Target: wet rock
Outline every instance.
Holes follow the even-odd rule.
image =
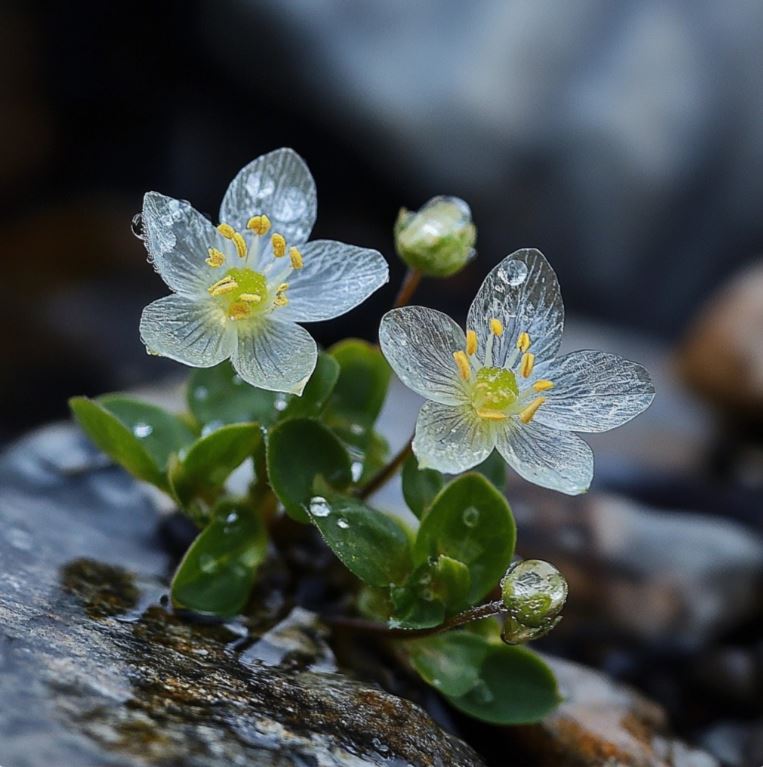
[[[690,329],[678,358],[680,370],[685,381],[700,395],[725,413],[741,420],[754,421],[758,427],[763,427],[763,307],[763,263],[759,262],[742,272],[711,300]]]
[[[761,613],[760,588],[763,583],[763,542],[759,535],[739,524],[705,514],[663,511],[610,494],[597,493],[571,498],[540,492],[526,485],[511,490],[512,507],[517,518],[522,556],[550,560],[562,571],[570,585],[570,597],[564,620],[555,635],[577,630],[581,624],[640,642],[686,650],[700,646]]]
[[[223,624],[193,623],[171,612],[166,605],[166,585],[171,562],[159,536],[156,509],[140,487],[119,470],[105,464],[73,428],[61,426],[35,433],[0,457],[0,627],[0,760],[10,767],[41,767],[45,765],[137,765],[303,767],[355,765],[481,765],[481,759],[467,746],[444,732],[415,704],[339,673],[319,622],[306,610],[293,611],[274,627],[254,619]]]
[[[548,658],[557,676],[564,701],[557,710],[540,724],[521,728],[516,737],[540,767],[599,767],[603,765],[614,767],[718,767],[719,763],[712,756],[694,749],[666,734],[666,716],[661,708],[629,688],[612,682],[604,675],[569,661]]]

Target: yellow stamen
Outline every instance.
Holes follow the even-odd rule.
[[[232,239],[237,251],[240,258],[246,258],[247,254],[247,247],[246,242],[243,236],[239,232],[234,232]]]
[[[238,283],[230,278],[224,278],[210,287],[207,291],[214,297],[223,295],[237,289],[238,287]]]
[[[465,352],[460,350],[453,353],[453,357],[460,375],[463,380],[469,380],[471,376],[471,367],[467,356]]]
[[[208,265],[213,268],[217,268],[223,265],[225,261],[225,257],[223,253],[219,250],[211,246],[208,250],[209,257],[205,260]]]
[[[284,237],[281,234],[275,233],[272,235],[271,242],[274,256],[277,258],[283,257],[286,252],[286,242]]]
[[[286,291],[289,287],[288,283],[284,282],[279,284],[276,290],[277,293],[281,293]]]
[[[226,223],[220,223],[217,227],[218,232],[226,239],[233,239],[235,232],[233,227]]]
[[[524,353],[528,350],[531,344],[531,340],[529,334],[526,332],[521,332],[517,340],[516,345],[518,350]]]
[[[270,220],[267,215],[258,215],[251,217],[247,223],[247,228],[253,231],[256,235],[261,236],[265,235],[270,230],[271,224]]]
[[[282,307],[288,305],[288,298],[284,294],[280,293],[275,296],[274,302],[274,306],[278,307]]]
[[[247,303],[260,303],[262,299],[260,295],[252,293],[242,293],[239,297],[240,301]]]
[[[250,316],[251,310],[248,304],[241,301],[236,301],[229,306],[228,315],[231,319],[236,320],[243,319]]]
[[[546,398],[541,396],[533,400],[525,409],[520,412],[519,416],[521,421],[526,424],[529,424],[541,406],[546,400]]]
[[[489,409],[477,409],[476,412],[478,416],[484,419],[489,420],[504,420],[507,418],[506,414],[500,411]]]
[[[303,266],[303,260],[302,256],[300,252],[296,247],[289,248],[289,253],[291,264],[294,269],[301,269]]]
[[[466,353],[470,356],[474,355],[477,350],[478,346],[478,341],[476,332],[473,330],[468,330],[466,334]]]
[[[502,322],[496,318],[491,318],[489,321],[489,327],[492,334],[500,338],[503,335],[504,329]]]
[[[554,387],[554,383],[550,380],[546,379],[540,379],[534,383],[532,388],[536,391],[545,391],[550,389]]]
[[[522,357],[520,363],[520,372],[522,376],[526,378],[530,376],[534,367],[535,355],[529,352],[525,352]]]

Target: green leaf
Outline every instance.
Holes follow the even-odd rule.
[[[484,475],[497,489],[503,493],[506,485],[506,463],[500,454],[494,450],[488,458],[473,469],[475,471]]]
[[[96,401],[83,397],[72,398],[69,403],[75,418],[88,436],[103,452],[138,478],[169,492],[166,471],[171,454],[180,450],[195,439],[195,435],[182,420],[156,406],[112,394]]]
[[[301,396],[289,395],[288,403],[281,413],[280,418],[316,417],[320,415],[328,402],[339,377],[340,367],[337,361],[327,353],[321,352],[318,356],[316,367]]]
[[[308,522],[305,507],[314,494],[316,480],[320,478],[332,488],[338,490],[346,489],[352,482],[351,462],[348,453],[337,437],[319,422],[308,419],[292,419],[281,422],[270,430],[267,446],[267,467],[270,484],[289,515],[299,521]]]
[[[256,570],[265,558],[267,547],[265,528],[256,512],[234,501],[225,501],[216,508],[211,522],[196,538],[182,560],[173,578],[171,589],[173,603],[178,607],[203,614],[227,617],[237,614],[246,604],[256,576]]]
[[[259,425],[252,423],[242,423],[223,426],[198,440],[182,453],[170,470],[170,480],[179,502],[185,507],[198,497],[209,499],[225,482],[231,473],[255,452],[262,438]]]
[[[465,713],[492,724],[507,725],[527,724],[539,721],[551,712],[561,701],[553,671],[536,654],[525,648],[490,643],[480,666],[478,682],[462,696],[448,696],[450,703]]]
[[[480,636],[461,631],[449,632],[409,642],[410,659],[414,668],[424,680],[445,695],[459,697],[464,695],[477,685],[480,679],[480,667],[489,650],[489,646]]]
[[[329,348],[329,352],[340,365],[340,374],[326,412],[326,421],[333,425],[352,426],[369,431],[378,417],[385,400],[391,373],[389,366],[377,347],[359,339],[346,339]]]
[[[404,463],[402,473],[402,489],[405,500],[412,512],[421,520],[425,512],[445,484],[445,477],[439,472],[432,469],[419,469],[416,457],[412,453]]]
[[[408,537],[399,524],[384,514],[371,508],[358,499],[341,496],[330,498],[316,496],[311,499],[308,508],[310,517],[327,544],[348,569],[367,584],[380,587],[403,581],[411,569],[410,545]]]
[[[283,407],[287,401],[287,395],[261,389],[251,386],[238,376],[228,361],[214,367],[195,370],[189,378],[187,390],[187,399],[190,411],[201,425],[213,424],[217,426],[227,424],[243,422],[256,422],[266,426],[275,421],[279,413],[278,406]]]
[[[420,526],[414,548],[414,560],[422,564],[427,558],[445,555],[463,563],[468,567],[471,579],[469,602],[475,603],[485,596],[498,582],[510,564],[514,549],[516,534],[515,523],[506,499],[482,474],[468,473],[450,482],[436,497]]]
[[[446,617],[455,613],[467,606],[471,580],[467,565],[445,556],[441,556],[434,560],[428,561],[416,568],[403,586],[391,589],[391,598],[394,609],[392,619],[397,627],[412,629],[430,628],[441,624]]]

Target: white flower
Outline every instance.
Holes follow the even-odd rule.
[[[151,303],[143,312],[139,331],[148,351],[196,367],[210,367],[230,358],[238,374],[248,383],[266,389],[300,394],[313,371],[317,357],[316,341],[297,323],[332,319],[352,309],[388,280],[388,266],[379,252],[332,241],[307,241],[316,216],[316,186],[303,160],[291,149],[280,149],[253,160],[236,175],[224,196],[217,228],[189,204],[151,191],[145,195],[142,216],[144,238],[152,262],[174,294]]]
[[[405,307],[388,312],[381,321],[380,336],[382,350],[402,382],[428,400],[419,413],[413,447],[420,466],[459,474],[485,460],[495,447],[511,467],[527,480],[571,495],[587,491],[594,473],[591,448],[573,432],[602,432],[621,425],[643,411],[651,402],[655,393],[648,373],[642,366],[611,354],[583,350],[556,358],[564,322],[564,311],[556,275],[540,251],[525,248],[510,255],[488,274],[469,309],[466,334],[451,318],[441,312],[421,307]]]

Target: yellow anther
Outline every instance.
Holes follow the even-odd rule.
[[[230,305],[228,312],[228,316],[233,320],[243,319],[250,316],[251,310],[250,306],[248,304],[241,301],[236,301]]]
[[[267,215],[257,215],[250,218],[247,223],[247,228],[253,231],[256,235],[261,236],[265,235],[270,230],[271,224],[270,220]]]
[[[240,258],[244,259],[247,255],[247,247],[246,242],[243,236],[239,232],[234,232],[232,239],[237,251]]]
[[[470,356],[474,355],[477,350],[478,346],[478,340],[476,332],[473,330],[468,330],[466,334],[466,353]]]
[[[463,380],[469,380],[471,376],[471,367],[467,356],[465,352],[460,350],[453,353],[453,357],[460,375]]]
[[[484,419],[489,420],[505,420],[507,417],[507,415],[501,411],[489,409],[477,409],[476,412],[478,416]]]
[[[233,239],[235,233],[235,229],[227,223],[220,223],[217,227],[218,232],[226,239]]]
[[[523,423],[528,424],[533,418],[539,409],[546,400],[546,398],[541,396],[533,400],[525,409],[520,412],[519,417]]]
[[[279,284],[276,290],[277,293],[282,293],[286,291],[289,287],[288,283],[284,282]]]
[[[534,383],[532,388],[536,391],[546,391],[554,387],[554,383],[550,380],[546,379],[540,379]]]
[[[259,294],[251,293],[242,293],[239,297],[240,301],[247,303],[253,303],[257,304],[261,302],[262,298]]]
[[[517,340],[516,345],[518,350],[524,353],[528,350],[531,344],[531,340],[529,334],[526,332],[521,332]]]
[[[535,355],[530,352],[525,352],[522,357],[520,361],[520,372],[522,376],[526,378],[530,376],[534,367]]]
[[[301,269],[303,266],[303,259],[300,251],[295,247],[291,247],[289,250],[289,254],[292,267],[295,269]]]
[[[208,265],[213,268],[217,268],[223,265],[225,261],[225,257],[223,253],[219,250],[211,246],[208,250],[209,257],[205,260]]]
[[[503,335],[504,329],[502,322],[496,318],[491,318],[489,321],[489,328],[491,333],[496,336],[499,337]]]
[[[281,234],[275,233],[272,235],[271,242],[274,256],[277,258],[283,257],[286,252],[286,242],[284,237]]]
[[[221,280],[216,283],[209,288],[208,292],[214,297],[220,296],[235,290],[238,288],[238,283],[229,277]]]
[[[284,294],[280,293],[275,296],[274,302],[274,306],[278,307],[282,307],[288,305],[288,298]]]

